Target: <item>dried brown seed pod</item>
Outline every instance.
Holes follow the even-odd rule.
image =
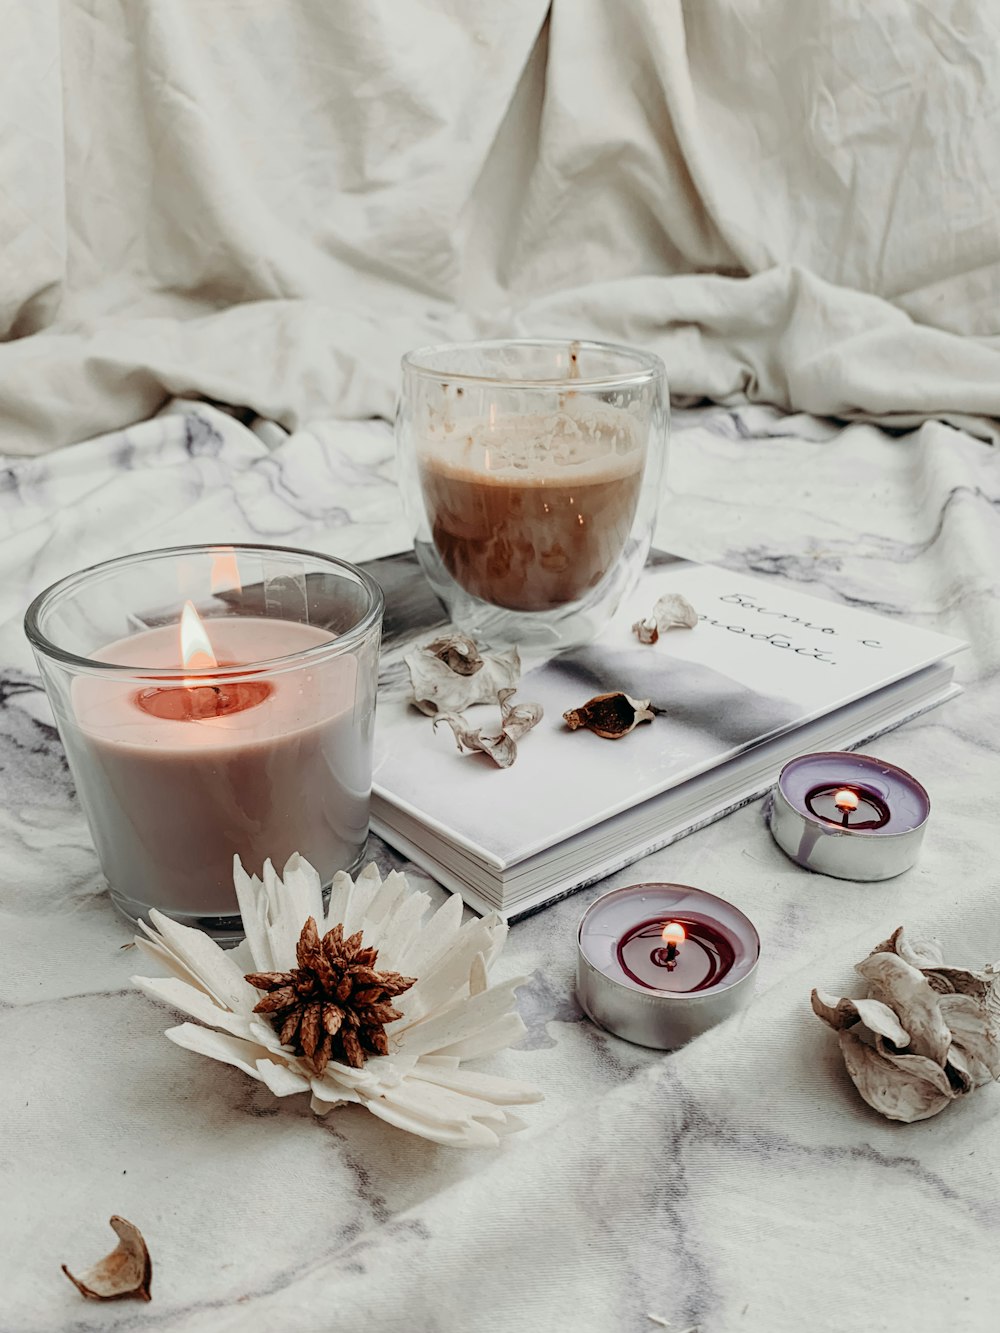
[[[564,712],[563,717],[570,730],[585,728],[606,739],[619,739],[630,732],[640,723],[652,720],[655,714],[648,700],[637,701],[620,691],[597,695],[578,708]]]
[[[633,623],[632,629],[641,644],[655,644],[659,637],[659,629],[655,616],[651,616]]]
[[[119,1237],[119,1244],[115,1249],[79,1277],[75,1276],[64,1264],[61,1269],[85,1298],[101,1301],[115,1300],[135,1296],[146,1301],[151,1301],[150,1289],[152,1270],[151,1260],[143,1236],[137,1227],[122,1217],[115,1215],[110,1218],[110,1225]]]

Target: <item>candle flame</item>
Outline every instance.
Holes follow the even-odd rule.
[[[833,797],[834,803],[838,810],[845,813],[851,812],[857,810],[859,805],[859,798],[856,793],[848,789],[841,789],[836,792]]]
[[[686,938],[686,932],[684,927],[681,923],[672,921],[665,924],[662,930],[662,938],[665,944],[678,947],[683,943]]]
[[[191,600],[185,602],[180,621],[180,638],[182,665],[186,668],[197,670],[216,667],[218,663],[204,625]]]
[[[237,559],[234,549],[230,546],[217,548],[213,558],[210,577],[210,589],[213,594],[226,591],[242,592],[242,587]]]

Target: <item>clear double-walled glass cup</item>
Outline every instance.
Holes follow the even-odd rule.
[[[429,347],[403,357],[401,398],[396,425],[401,486],[420,564],[455,624],[479,640],[498,645],[511,643],[555,651],[590,640],[602,629],[636,581],[649,552],[665,476],[669,404],[664,365],[657,356],[631,348],[589,341],[513,340]]]

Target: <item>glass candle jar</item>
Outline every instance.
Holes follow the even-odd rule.
[[[155,907],[185,924],[201,926],[222,940],[242,935],[233,883],[233,855],[258,876],[267,858],[279,869],[295,850],[311,862],[327,884],[338,870],[353,871],[363,858],[367,835],[382,593],[366,573],[330,556],[265,546],[190,546],[115,559],[63,579],[36,597],[24,620],[114,905],[133,922]]]
[[[589,640],[599,633],[638,578],[650,548],[664,478],[669,411],[664,365],[657,357],[631,348],[586,341],[516,340],[423,348],[405,356],[397,429],[401,487],[421,565],[455,624],[473,637],[497,645],[514,643],[554,651]]]

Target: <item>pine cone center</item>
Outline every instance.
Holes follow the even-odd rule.
[[[317,1076],[322,1074],[331,1059],[359,1069],[370,1055],[388,1055],[389,1047],[384,1025],[403,1016],[391,1003],[417,980],[392,971],[376,971],[377,949],[363,947],[361,930],[345,939],[343,925],[338,923],[320,939],[315,919],[310,917],[302,928],[296,951],[298,966],[289,971],[246,974],[248,984],[266,993],[252,1011],[268,1015],[283,1045],[291,1045],[295,1054],[308,1060]]]

